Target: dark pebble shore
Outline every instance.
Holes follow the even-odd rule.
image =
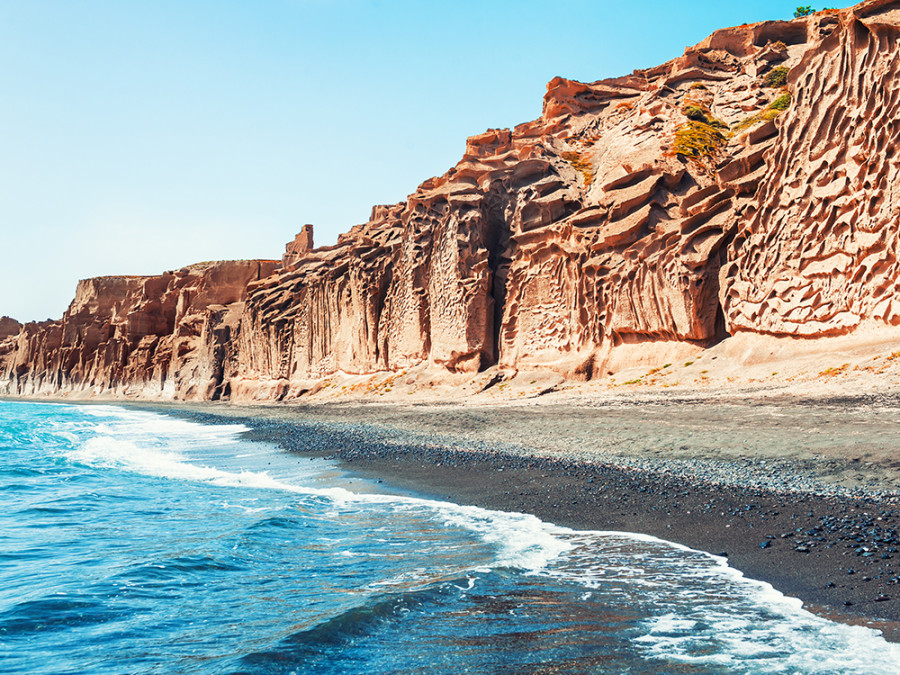
[[[300,455],[333,458],[359,476],[383,481],[386,486],[428,497],[499,510],[532,513],[542,520],[575,529],[624,531],[648,534],[722,556],[748,577],[767,582],[786,595],[800,598],[808,609],[833,620],[881,629],[888,640],[900,643],[900,503],[895,496],[876,495],[864,497],[762,489],[757,486],[727,485],[698,476],[591,461],[540,457],[533,449],[520,451],[481,443],[463,443],[429,434],[428,439],[368,425],[278,419],[278,414],[253,416],[223,411],[222,415],[177,406],[165,407],[166,412],[203,423],[241,423],[251,428],[247,439],[268,442]]]

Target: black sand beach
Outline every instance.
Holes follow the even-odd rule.
[[[568,457],[528,443],[542,411],[514,408],[466,411],[453,406],[411,410],[395,406],[297,406],[155,405],[146,406],[205,422],[242,422],[251,428],[250,437],[303,455],[335,458],[360,476],[384,482],[387,487],[480,507],[531,513],[549,522],[578,529],[631,531],[648,534],[727,557],[731,565],[750,577],[768,582],[783,593],[802,599],[808,608],[836,620],[880,628],[891,641],[900,641],[900,500],[895,491],[877,487],[878,482],[893,484],[893,467],[832,458],[819,464],[796,458],[777,462],[752,458],[669,460],[624,456],[589,459],[582,453]],[[468,440],[464,423],[457,435],[426,430],[409,416],[426,415],[434,426],[468,416],[500,426],[503,434],[516,444]],[[568,407],[553,414],[578,437],[592,426],[585,421],[603,415],[603,411]],[[834,484],[839,460],[860,468],[855,486]],[[689,414],[675,405],[669,415]]]

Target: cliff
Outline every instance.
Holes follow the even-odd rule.
[[[0,319],[0,341],[18,334],[22,330],[22,325],[17,321],[7,316],[2,316]]]
[[[72,303],[60,321],[25,324],[17,334],[0,342],[1,371],[7,393],[34,395],[79,392],[99,394],[137,395],[187,399],[216,399],[223,393],[222,362],[233,347],[249,282],[271,274],[278,264],[273,261],[228,261],[198,264],[157,276],[123,276],[94,278],[80,281]]]
[[[900,325],[897,145],[900,132],[900,1],[872,0],[846,10],[830,10],[797,20],[768,22],[721,30],[668,64],[591,84],[556,78],[548,84],[541,118],[507,130],[492,130],[469,139],[462,160],[442,176],[427,180],[402,204],[374,207],[370,220],[341,236],[336,246],[314,248],[308,226],[288,246],[281,262],[231,262],[195,266],[156,277],[117,277],[83,281],[61,321],[26,325],[13,337],[0,337],[0,391],[18,395],[75,391],[184,398],[293,398],[315,389],[315,381],[333,373],[396,371],[419,365],[472,374],[488,368],[547,369],[582,380],[608,375],[649,345],[711,345],[741,331],[804,340],[851,333],[867,325]]]

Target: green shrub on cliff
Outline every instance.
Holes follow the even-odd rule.
[[[714,117],[709,109],[692,100],[687,100],[684,104],[681,111],[689,120],[705,124],[720,129],[727,129],[727,125]]]
[[[781,95],[769,104],[766,108],[743,120],[734,125],[731,130],[730,137],[734,136],[761,122],[773,120],[790,107],[793,98],[789,92],[785,91]]]
[[[814,14],[820,12],[831,12],[838,11],[837,8],[825,7],[821,10],[816,10],[810,6],[798,6],[794,13],[794,18],[800,18]]]
[[[789,107],[792,100],[791,93],[785,92],[780,96],[773,101],[768,107],[771,110],[784,111]]]
[[[777,66],[768,72],[764,77],[766,86],[771,87],[781,87],[786,85],[789,72],[789,68],[785,66]]]
[[[690,120],[708,123],[707,115],[703,108],[697,105],[686,105],[682,110],[683,114]]]
[[[693,159],[697,159],[713,155],[726,139],[719,129],[711,124],[692,120],[676,130],[674,146],[671,153]]]

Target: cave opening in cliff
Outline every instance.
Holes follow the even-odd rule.
[[[716,306],[716,314],[714,328],[714,337],[713,342],[716,343],[720,342],[730,337],[730,333],[727,330],[724,311],[721,303],[719,302]]]
[[[761,47],[769,43],[775,43],[780,42],[786,45],[792,45],[805,44],[807,41],[807,27],[805,23],[785,22],[771,22],[760,27],[754,40],[754,46]]]
[[[486,199],[484,244],[488,252],[488,264],[491,276],[489,289],[493,310],[491,320],[490,349],[489,362],[484,363],[483,368],[499,363],[501,341],[500,337],[506,300],[507,283],[509,270],[512,260],[509,254],[511,227],[505,216],[507,191],[502,185],[494,185]]]

